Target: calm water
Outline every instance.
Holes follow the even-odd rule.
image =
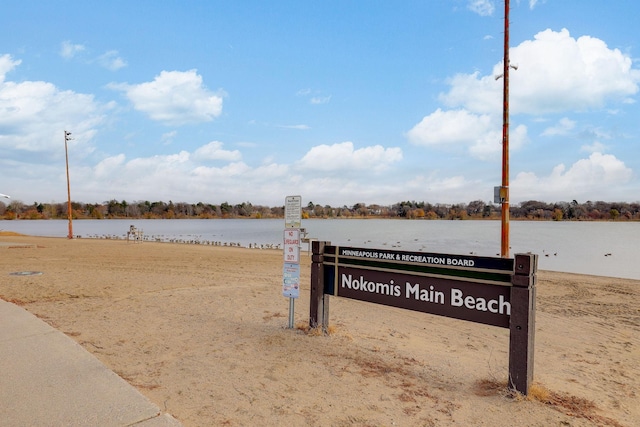
[[[640,222],[541,222],[511,221],[511,255],[521,252],[538,253],[540,269],[606,276],[640,279]],[[307,220],[302,222],[309,236],[340,245],[400,250],[496,256],[500,253],[500,221],[422,221],[369,219],[365,220]],[[229,220],[77,220],[73,222],[74,235],[86,238],[125,238],[130,225],[135,225],[149,240],[191,242],[249,245],[280,245],[283,238],[284,220]],[[31,221],[0,221],[0,230],[50,237],[66,237],[69,223],[65,220]]]

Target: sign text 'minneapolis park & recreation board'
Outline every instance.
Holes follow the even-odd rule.
[[[510,329],[509,383],[511,387],[527,395],[533,375],[533,336],[535,316],[535,290],[537,255],[520,253],[513,258],[500,258],[386,250],[363,248],[330,246],[328,242],[313,242],[311,283],[310,326],[328,326],[329,296],[348,298]]]

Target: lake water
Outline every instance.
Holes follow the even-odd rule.
[[[511,256],[516,253],[532,252],[539,254],[539,269],[605,276],[640,279],[640,222],[594,222],[510,221]],[[334,245],[453,254],[472,254],[482,256],[500,256],[500,221],[449,221],[358,219],[345,220],[304,220],[302,225],[307,231],[309,237],[329,241]],[[125,238],[131,224],[143,231],[147,240],[206,243],[269,246],[282,245],[284,220],[261,219],[171,220],[125,220],[77,220],[73,222],[74,235],[84,238]],[[0,220],[0,230],[50,237],[67,237],[69,223],[65,220]]]

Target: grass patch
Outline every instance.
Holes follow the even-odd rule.
[[[326,329],[326,334],[321,327],[317,327],[313,328],[309,326],[308,322],[299,322],[295,325],[295,329],[299,330],[306,333],[307,335],[314,336],[332,335],[337,332],[337,328],[333,325],[329,325]]]
[[[613,419],[597,414],[599,409],[594,402],[584,398],[574,396],[568,393],[555,392],[548,389],[543,385],[536,383],[532,384],[529,390],[529,394],[525,396],[507,387],[507,382],[493,379],[484,379],[479,381],[475,384],[474,393],[479,396],[498,396],[507,397],[517,401],[522,401],[539,402],[567,415],[572,417],[585,419],[591,421],[600,426],[623,427],[619,422]]]

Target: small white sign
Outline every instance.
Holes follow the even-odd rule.
[[[285,263],[283,269],[283,296],[291,298],[299,298],[300,278],[300,264]]]
[[[301,228],[301,196],[287,196],[285,203],[285,228]]]
[[[284,230],[284,263],[299,263],[300,255],[300,230],[296,228],[288,228]]]

